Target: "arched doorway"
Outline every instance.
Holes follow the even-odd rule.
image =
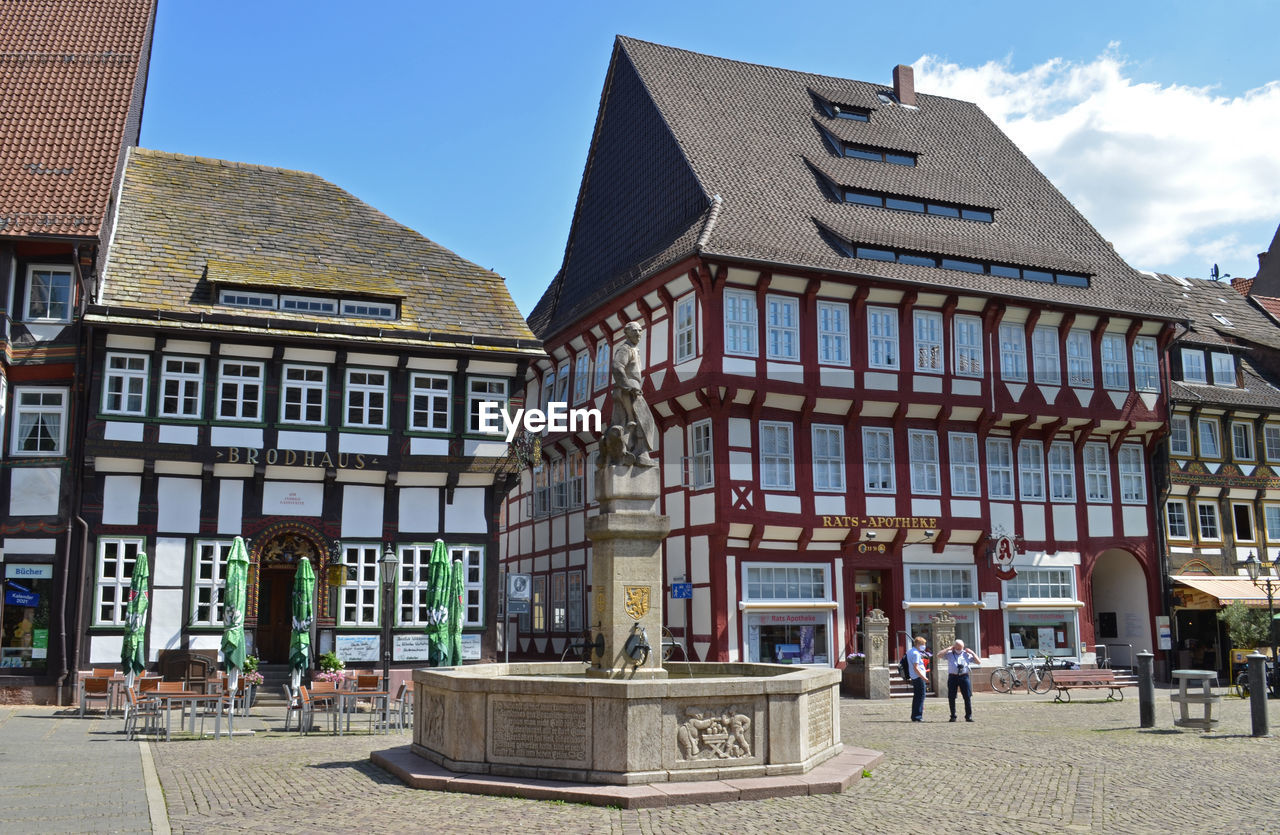
[[[1106,645],[1109,658],[1113,665],[1131,667],[1136,666],[1136,653],[1154,648],[1147,578],[1137,558],[1129,552],[1112,548],[1099,555],[1090,576],[1095,644]]]
[[[289,649],[292,630],[292,590],[298,562],[305,556],[317,572],[323,571],[319,534],[295,524],[283,529],[269,529],[255,541],[251,558],[257,567],[257,626],[255,638],[256,651],[263,664],[284,664],[289,662]]]

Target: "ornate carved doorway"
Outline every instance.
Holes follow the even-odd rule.
[[[288,664],[292,622],[291,596],[297,565],[304,556],[319,573],[322,569],[319,535],[294,523],[283,530],[270,528],[254,545],[253,556],[258,568],[256,650],[262,663],[275,664]]]

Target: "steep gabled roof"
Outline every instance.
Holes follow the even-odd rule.
[[[137,142],[155,12],[155,0],[6,0],[0,4],[0,236],[56,235],[94,237],[104,223],[116,173],[125,148]]]
[[[1271,297],[1280,297],[1280,226],[1278,226],[1267,252],[1262,256],[1257,275],[1251,285],[1249,293],[1257,295]]]
[[[738,62],[620,37],[614,51],[562,270],[530,319],[539,332],[547,336],[657,270],[695,252],[709,256],[862,275],[1006,297],[1152,316],[1169,316],[1156,298],[1142,296],[1147,284],[975,104],[920,94],[915,109],[880,100],[892,87]],[[849,243],[1090,275],[1089,288],[850,257]],[[859,206],[836,197],[848,188],[996,210],[994,223]],[[917,154],[915,167],[849,158],[836,152],[841,142]],[[835,118],[830,105],[866,111],[869,122]],[[707,224],[714,194],[724,198],[714,224]]]
[[[1259,346],[1280,350],[1280,328],[1228,283],[1196,278],[1177,278],[1166,274],[1144,273],[1150,286],[1189,325],[1189,330],[1178,338],[1180,343],[1208,346]]]

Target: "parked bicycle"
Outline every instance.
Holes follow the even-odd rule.
[[[1024,686],[1027,678],[1028,670],[1027,665],[1021,662],[1015,662],[998,668],[991,673],[991,687],[998,693],[1010,693],[1014,688]]]
[[[1248,670],[1248,666],[1246,663],[1236,676],[1234,683],[1237,694],[1244,699],[1250,696],[1250,688]],[[1277,692],[1278,681],[1275,666],[1272,662],[1268,661],[1265,664],[1265,675],[1268,679],[1273,693]]]
[[[994,691],[1007,694],[1016,688],[1025,686],[1028,692],[1043,694],[1049,692],[1053,687],[1052,669],[1065,667],[1065,662],[1058,662],[1053,658],[1030,650],[1027,657],[1031,663],[1014,662],[998,668],[991,673],[991,684]],[[1037,656],[1044,659],[1043,663],[1037,664],[1035,660]]]

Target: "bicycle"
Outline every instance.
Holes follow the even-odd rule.
[[[1054,688],[1053,673],[1055,666],[1060,669],[1066,669],[1066,662],[1059,660],[1042,652],[1040,656],[1044,659],[1044,663],[1040,665],[1033,665],[1028,675],[1027,686],[1029,691],[1038,694],[1045,694]],[[1033,656],[1036,653],[1028,653]]]
[[[1030,665],[1018,661],[998,668],[991,673],[991,684],[994,691],[1002,693],[1010,693],[1014,688],[1026,686],[1028,693],[1045,694],[1053,688],[1052,670],[1054,667],[1054,659],[1039,653],[1046,661],[1038,666],[1033,660],[1038,653],[1029,650],[1028,656],[1031,661]],[[1065,662],[1059,662],[1058,667],[1065,666]]]
[[[1004,694],[1011,692],[1014,688],[1024,686],[1028,671],[1027,665],[1021,662],[1016,662],[1002,666],[991,673],[991,687],[997,692]]]
[[[1237,675],[1234,682],[1236,691],[1241,698],[1248,698],[1250,695],[1250,689],[1248,671],[1247,663]],[[1278,683],[1276,674],[1275,665],[1268,660],[1265,664],[1265,675],[1269,682],[1274,693]]]

